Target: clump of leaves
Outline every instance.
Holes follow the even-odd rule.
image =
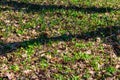
[[[10,69],[14,71],[19,71],[20,70],[18,65],[12,65],[11,64]]]
[[[111,66],[110,66],[105,69],[108,74],[112,74],[116,72],[116,68]]]

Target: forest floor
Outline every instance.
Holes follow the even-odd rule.
[[[119,80],[120,78],[120,0],[62,0],[10,0],[12,1],[4,0],[0,0],[0,80],[8,79],[11,80],[25,80],[29,79],[36,80],[78,80],[82,79],[89,80]]]

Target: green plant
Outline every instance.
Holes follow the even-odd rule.
[[[27,49],[26,48],[26,52],[28,55],[32,55],[34,52],[34,45],[29,45]]]
[[[90,77],[90,75],[88,71],[87,70],[83,76],[84,79],[89,79]]]
[[[3,80],[3,78],[0,78],[0,80]]]
[[[80,77],[75,75],[74,74],[70,80],[80,80]]]
[[[10,69],[14,71],[19,71],[20,70],[18,65],[12,65],[11,64]]]
[[[91,57],[94,59],[91,59],[90,64],[94,69],[96,71],[100,70],[99,66],[100,64],[98,63],[102,60],[99,59],[101,58],[97,56],[98,57]]]
[[[54,79],[57,80],[64,80],[64,76],[61,74],[54,74]]]
[[[115,73],[116,72],[116,68],[111,66],[110,66],[106,68],[106,72],[107,72],[111,74]]]
[[[16,31],[18,35],[19,34],[24,34],[24,30],[20,30],[20,29]]]
[[[91,59],[93,57],[91,55],[84,53],[80,52],[77,54],[78,53],[75,54],[76,58],[80,59],[87,60]]]
[[[39,62],[41,63],[39,63],[41,68],[44,69],[46,69],[49,65],[49,64],[45,59],[41,59],[43,60]]]

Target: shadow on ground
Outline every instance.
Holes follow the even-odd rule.
[[[110,26],[112,27],[100,28],[99,28],[95,31],[88,32],[79,34],[71,35],[64,34],[64,35],[59,36],[55,37],[51,37],[49,38],[43,34],[41,35],[36,39],[31,39],[27,41],[19,42],[9,43],[1,45],[4,47],[0,50],[3,50],[1,51],[3,54],[11,52],[18,49],[18,48],[23,47],[21,48],[26,48],[30,45],[35,43],[43,45],[49,43],[49,41],[55,41],[53,42],[60,41],[69,41],[73,39],[74,38],[81,39],[85,40],[94,39],[97,37],[101,38],[102,39],[104,43],[111,45],[114,51],[117,56],[120,56],[120,41],[119,43],[120,39],[120,26]]]
[[[51,37],[49,38],[43,34],[44,35],[40,35],[37,39],[31,39],[27,41],[20,42],[8,43],[4,44],[6,43],[1,44],[2,47],[0,47],[1,49],[0,48],[0,53],[4,54],[7,53],[11,52],[15,50],[16,50],[21,47],[26,48],[30,45],[35,43],[43,45],[48,43],[50,41],[69,41],[73,38],[88,40],[88,39],[93,38],[100,37],[106,44],[110,44],[113,48],[113,49],[117,56],[120,56],[120,45],[119,40],[117,36],[120,35],[119,29],[120,31],[120,26],[111,26],[113,27],[99,28],[95,30],[97,31],[93,31],[79,34],[71,35],[73,34],[69,35],[65,34],[60,36],[55,37]],[[107,8],[101,7],[98,8],[93,6],[91,7],[83,7],[71,6],[67,6],[67,7],[63,5],[42,5],[38,4],[26,3],[15,1],[7,1],[3,0],[1,1],[0,2],[0,6],[6,6],[4,5],[12,7],[13,10],[18,11],[22,11],[20,10],[24,9],[24,11],[28,13],[31,12],[39,12],[43,10],[44,10],[48,11],[52,9],[53,10],[57,10],[59,9],[70,10],[68,9],[72,10],[81,11],[87,13],[85,12],[90,13],[101,13],[110,12],[114,10],[117,10],[112,8],[106,7]],[[5,11],[9,9],[10,8],[0,8],[0,11]],[[104,34],[104,38],[103,36]]]
[[[27,3],[15,1],[10,1],[2,0],[1,2],[0,0],[0,5],[3,6],[8,6],[12,7],[13,10],[18,11],[24,10],[24,11],[28,13],[31,12],[39,12],[43,10],[48,11],[52,10],[50,9],[55,10],[61,9],[68,10],[74,10],[83,12],[92,13],[101,13],[110,12],[114,10],[118,10],[120,9],[116,9],[108,7],[96,7],[94,6],[90,7],[84,6],[84,8],[81,4],[81,7],[78,7],[74,5],[67,6],[61,5],[53,5],[55,4],[51,5],[47,5],[43,4],[41,5],[39,4]],[[8,8],[1,8],[0,11],[4,11],[9,9]]]

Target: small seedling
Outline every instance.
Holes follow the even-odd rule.
[[[9,67],[11,68],[10,69],[14,71],[19,71],[20,70],[18,65],[13,65]]]

